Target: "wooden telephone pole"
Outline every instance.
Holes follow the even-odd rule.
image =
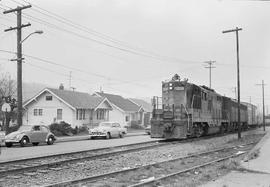
[[[236,34],[236,46],[237,52],[236,50],[237,54],[237,90],[238,92],[237,91],[238,97],[238,139],[241,139],[241,128],[240,111],[240,78],[239,61],[239,44],[238,31],[240,31],[243,29],[241,28],[236,27],[236,29],[229,30],[223,31],[221,32],[224,33],[235,32]]]
[[[262,96],[263,110],[263,128],[265,132],[265,112],[264,97],[264,86],[267,84],[264,84],[264,80],[263,79],[261,84],[257,84],[255,85],[262,86]]]
[[[207,61],[203,63],[206,63],[210,66],[204,67],[209,69],[209,88],[211,88],[211,78],[212,80],[211,76],[212,68],[216,68],[213,66],[212,65],[216,62],[214,61]]]
[[[24,9],[26,9],[31,7],[31,5],[26,5],[28,6],[18,7],[17,8],[4,11],[3,13],[6,14],[14,12],[18,13],[17,14],[17,26],[15,27],[11,27],[7,29],[4,30],[5,32],[15,30],[17,30],[17,59],[13,59],[12,61],[17,61],[17,110],[18,108],[17,120],[18,126],[21,126],[22,124],[22,100],[22,59],[23,61],[22,54],[22,28],[27,27],[32,25],[30,23],[26,24],[22,24],[22,19],[21,17],[23,8]]]

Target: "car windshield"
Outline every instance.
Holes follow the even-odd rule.
[[[26,125],[25,126],[21,126],[18,130],[19,131],[30,131],[32,128],[32,126]]]
[[[101,123],[100,122],[99,127],[111,127],[111,123]]]

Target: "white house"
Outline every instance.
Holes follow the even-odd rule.
[[[136,104],[128,99],[121,97],[123,96],[118,95],[110,94],[102,92],[96,92],[92,95],[97,96],[98,96],[102,98],[107,98],[111,104],[113,109],[109,111],[109,117],[110,121],[115,121],[125,126],[131,126],[131,123],[135,123],[141,125],[142,123],[143,112],[144,112],[142,107]]]
[[[25,110],[23,116],[23,124],[38,124],[42,123],[46,125],[49,125],[55,122],[65,121],[67,123],[71,124],[72,127],[85,125],[90,126],[96,126],[100,121],[109,121],[109,111],[113,108],[111,104],[107,98],[93,96],[87,93],[59,89],[45,88],[40,92],[32,98],[25,102],[23,106]]]
[[[142,121],[142,125],[145,126],[150,125],[150,121],[152,116],[152,111],[153,109],[151,104],[149,103],[151,102],[146,102],[145,100],[134,98],[130,98],[128,99],[137,105],[141,107],[142,107],[143,111]]]

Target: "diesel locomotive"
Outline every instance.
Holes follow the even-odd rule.
[[[152,101],[153,107],[153,111],[151,121],[151,138],[180,139],[190,137],[199,137],[204,135],[234,131],[238,128],[238,102],[228,97],[223,96],[217,93],[212,89],[205,86],[199,86],[188,82],[188,79],[181,80],[179,75],[175,74],[171,80],[162,82],[162,97],[154,97]],[[247,104],[240,104],[240,116],[241,128],[247,128],[248,124],[248,108]],[[252,116],[255,115],[255,108],[253,104]]]

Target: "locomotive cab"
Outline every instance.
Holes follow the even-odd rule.
[[[182,138],[186,138],[187,130],[188,126],[188,122],[187,101],[186,95],[187,80],[181,81],[179,76],[177,74],[169,81],[162,82],[162,99],[157,99],[157,96],[153,99],[155,103],[153,105],[153,116],[151,120],[151,137],[159,138],[163,137],[167,139]],[[156,103],[160,101],[163,103]]]

